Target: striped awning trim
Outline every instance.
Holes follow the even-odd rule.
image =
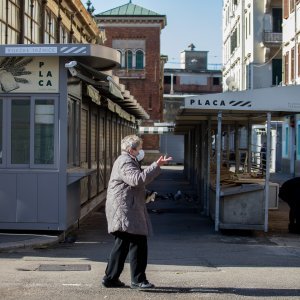
[[[139,127],[139,133],[142,134],[161,134],[166,133],[172,130],[170,129],[172,128],[166,127]]]

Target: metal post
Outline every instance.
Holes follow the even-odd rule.
[[[211,141],[211,119],[209,116],[207,127],[207,133],[206,137],[207,141],[207,161],[206,180],[206,200],[205,198],[207,210],[206,213],[207,217],[209,214],[209,210],[210,192],[210,165]]]
[[[218,123],[217,140],[216,149],[217,159],[216,178],[216,195],[215,214],[215,231],[219,231],[219,221],[220,201],[220,180],[221,160],[221,148],[222,128],[222,112],[218,112]]]
[[[252,138],[252,125],[249,120],[248,122],[248,126],[247,130],[248,136],[248,154],[247,171],[249,173],[251,173],[252,165],[252,144],[251,146]]]
[[[172,72],[171,74],[171,83],[170,94],[174,94],[174,90],[173,79],[174,77],[172,76],[174,76]]]
[[[200,154],[199,158],[201,158],[201,163],[200,167],[201,173],[201,191],[200,196],[201,194],[201,199],[203,199],[203,210],[205,214],[207,214],[208,208],[206,198],[207,200],[206,191],[206,181],[207,183],[206,177],[205,166],[206,152],[205,150],[207,149],[206,144],[207,139],[206,136],[205,127],[203,123],[201,125],[200,144]]]
[[[226,154],[226,158],[228,163],[228,167],[230,167],[230,162],[229,164],[230,158],[230,134],[231,128],[229,124],[227,127],[227,136],[226,147],[227,145]]]
[[[239,133],[239,128],[237,123],[235,123],[235,131],[234,136],[235,152],[235,173],[239,173],[240,163],[240,153],[239,148],[240,144]]]
[[[265,210],[264,227],[264,231],[267,232],[268,230],[268,218],[269,198],[269,189],[270,169],[270,156],[271,150],[270,152],[271,146],[271,114],[269,111],[267,114],[267,137],[266,156],[266,163],[265,182],[265,195],[264,193],[265,199]]]

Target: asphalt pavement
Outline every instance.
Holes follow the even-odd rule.
[[[120,278],[127,286],[122,289],[108,289],[101,287],[101,279],[104,274],[109,253],[114,239],[108,234],[105,216],[103,208],[94,212],[80,224],[79,229],[73,232],[59,243],[42,244],[37,242],[37,246],[5,249],[0,254],[0,299],[52,299],[177,299],[300,299],[300,236],[291,234],[285,231],[264,233],[237,231],[215,232],[213,222],[199,211],[199,202],[192,188],[186,180],[180,167],[164,168],[163,174],[148,187],[159,193],[159,199],[148,206],[155,233],[149,239],[149,253],[147,275],[149,281],[155,284],[156,288],[148,291],[130,290],[130,270],[128,261]],[[179,189],[182,197],[174,197]],[[41,237],[28,235],[33,240]],[[19,242],[24,244],[24,240],[19,236]]]

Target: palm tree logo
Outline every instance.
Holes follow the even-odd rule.
[[[10,92],[19,88],[20,87],[18,83],[27,84],[30,82],[25,78],[21,77],[25,75],[29,75],[33,72],[26,70],[26,66],[32,61],[32,57],[10,57],[8,58],[0,59],[0,92]]]

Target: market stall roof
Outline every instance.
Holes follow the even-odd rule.
[[[187,129],[201,121],[205,121],[209,119],[213,122],[217,122],[217,116],[218,112],[222,112],[222,124],[232,124],[236,122],[240,124],[251,122],[254,123],[262,123],[266,121],[266,113],[271,112],[273,119],[279,119],[285,116],[300,112],[300,86],[291,86],[267,88],[235,92],[189,96],[184,97],[184,104],[180,109],[176,117],[176,124],[175,131],[183,131]]]
[[[133,96],[130,95],[130,91],[125,90],[125,86],[119,84],[119,78],[97,70],[87,65],[80,62],[74,60],[69,62],[64,65],[68,68],[72,76],[77,77],[89,84],[93,86],[100,91],[102,95],[118,104],[122,108],[129,113],[134,115],[137,119],[149,119],[149,116]]]

